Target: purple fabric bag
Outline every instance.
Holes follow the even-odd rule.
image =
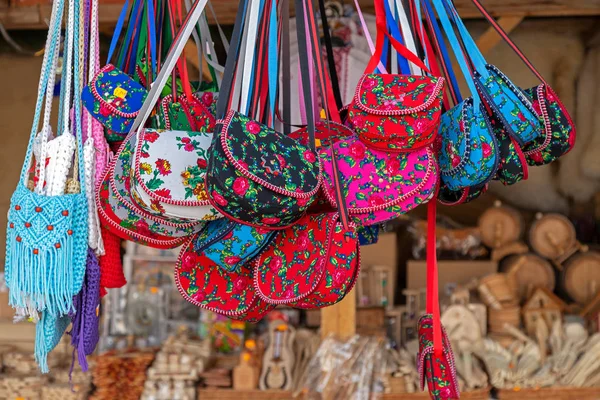
[[[74,348],[73,359],[74,364],[75,351],[77,353],[78,361],[81,367],[84,372],[88,370],[88,366],[86,356],[93,353],[99,340],[99,317],[100,295],[100,269],[97,257],[92,249],[88,247],[88,252],[85,277],[83,286],[81,291],[74,299],[74,303],[76,312],[72,317],[71,344]]]

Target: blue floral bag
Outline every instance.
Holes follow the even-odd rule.
[[[146,97],[147,93],[146,89],[126,74],[111,64],[108,64],[100,70],[91,82],[83,90],[81,97],[82,102],[89,113],[103,125],[107,129],[116,133],[126,134],[129,130],[139,112]]]
[[[276,232],[260,228],[254,228],[246,225],[242,225],[226,219],[217,220],[209,222],[203,230],[197,234],[190,244],[195,252],[195,253],[210,259],[217,265],[226,271],[231,272],[236,271],[245,263],[256,256],[274,237]]]

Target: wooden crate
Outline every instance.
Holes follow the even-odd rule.
[[[497,394],[498,400],[580,400],[600,400],[600,388],[580,388],[558,387],[551,387],[549,388],[532,389],[510,390],[499,390]]]
[[[289,400],[293,398],[292,393],[288,391],[272,390],[263,391],[261,390],[245,390],[219,389],[203,388],[198,390],[198,400],[274,400]]]

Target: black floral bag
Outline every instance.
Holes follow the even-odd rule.
[[[243,78],[239,76],[233,78],[237,60],[250,59],[250,67],[254,68],[257,84],[260,79],[261,72],[260,63],[273,43],[259,43],[256,60],[251,57],[240,56],[240,38],[247,8],[255,6],[247,2],[239,8],[230,50],[235,53],[228,56],[224,75],[233,77],[223,82],[217,108],[218,121],[209,156],[206,178],[207,191],[212,205],[228,218],[243,224],[270,229],[283,229],[297,222],[315,199],[322,180],[319,160],[314,150],[239,112],[233,111],[225,112],[231,99],[232,86],[235,81]],[[270,9],[266,8],[259,22],[257,30],[267,29]],[[254,90],[255,96],[264,96],[265,92]],[[274,97],[275,93],[270,86],[267,95]],[[256,115],[256,108],[252,107],[249,115]],[[257,103],[256,97],[252,102]]]

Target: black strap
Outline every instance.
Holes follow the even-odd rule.
[[[234,82],[236,64],[240,52],[241,40],[241,34],[244,22],[248,1],[246,0],[242,0],[239,5],[231,40],[229,52],[226,62],[224,72],[224,78],[220,90],[216,113],[217,119],[223,119],[226,115],[232,89]]]
[[[327,60],[333,92],[338,110],[342,109],[344,105],[342,101],[337,72],[335,65],[335,61],[333,52],[331,35],[326,13],[325,3],[324,0],[319,0],[319,8],[321,17],[323,33],[327,56]],[[316,50],[320,52],[320,49]]]

